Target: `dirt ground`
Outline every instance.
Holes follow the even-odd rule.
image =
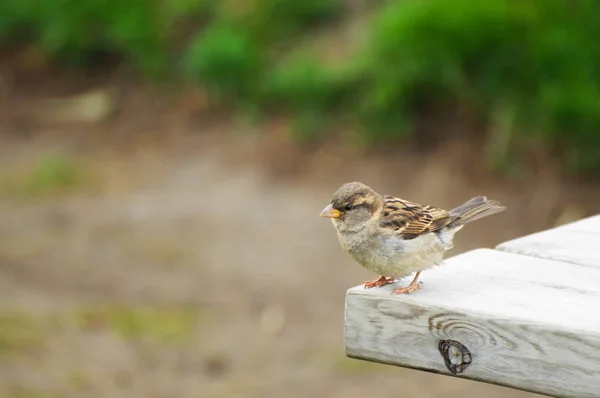
[[[339,184],[349,180],[362,180],[380,191],[447,208],[481,193],[504,202],[511,211],[473,224],[460,233],[451,256],[476,247],[491,247],[505,240],[599,212],[599,185],[567,181],[551,171],[509,181],[470,171],[463,146],[426,154],[400,149],[391,153],[370,153],[330,143],[300,154],[277,135],[278,123],[265,127],[269,134],[261,135],[234,120],[209,118],[207,114],[183,118],[180,105],[166,108],[160,96],[142,90],[128,98],[125,110],[108,120],[89,124],[38,121],[31,104],[39,99],[29,86],[5,99],[0,135],[0,355],[0,397],[22,398],[75,397],[205,397],[403,397],[424,398],[534,397],[528,393],[452,378],[344,358],[342,330],[345,289],[374,277],[354,264],[340,249],[331,223],[317,216]],[[36,171],[51,153],[74,162],[59,173]]]

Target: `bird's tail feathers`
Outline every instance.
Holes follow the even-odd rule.
[[[488,200],[485,196],[480,196],[472,199],[460,206],[450,211],[450,216],[455,219],[447,226],[452,227],[458,227],[484,217],[504,211],[506,207],[500,205],[499,201],[493,200]]]

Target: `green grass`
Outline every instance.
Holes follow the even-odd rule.
[[[69,385],[72,389],[79,391],[83,391],[89,389],[92,384],[86,374],[79,371],[74,371],[68,375],[68,379]]]
[[[8,389],[8,393],[7,398],[58,398],[62,395],[55,392],[24,386],[10,386]]]
[[[111,305],[93,306],[80,309],[76,315],[77,322],[82,329],[102,329],[111,331],[123,339],[139,342],[146,342],[162,344],[186,344],[192,341],[200,324],[205,321],[207,314],[203,309],[195,308],[169,307],[132,306],[112,304]]]
[[[37,196],[73,190],[80,186],[84,183],[84,177],[82,174],[81,167],[73,160],[61,155],[56,154],[52,154],[43,158],[39,161],[30,175],[26,177],[23,183],[23,190],[30,195]]]
[[[34,316],[26,312],[17,310],[4,310],[0,312],[0,360],[17,355],[24,355],[34,353],[44,349],[46,342],[47,334],[50,329],[50,325],[42,319]]]
[[[18,198],[34,199],[68,193],[82,189],[85,185],[89,176],[84,172],[84,168],[82,164],[67,156],[59,154],[48,154],[39,159],[32,165],[21,170],[5,172],[0,176],[0,193]]]

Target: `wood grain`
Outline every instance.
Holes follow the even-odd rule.
[[[600,215],[588,218],[553,229],[540,232],[503,243],[497,246],[497,250],[522,254],[528,256],[555,260],[574,264],[585,265],[592,267],[600,268]]]
[[[482,381],[558,397],[600,397],[600,268],[554,261],[493,250],[480,249],[447,260],[444,265],[422,274],[423,288],[411,295],[390,295],[394,285],[367,290],[360,286],[350,289],[346,298],[345,343],[348,356]],[[470,362],[453,373],[447,366],[440,350],[440,342],[457,341],[468,350]],[[463,355],[453,346],[449,353],[457,355],[448,359],[458,364]]]

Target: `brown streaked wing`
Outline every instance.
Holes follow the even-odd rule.
[[[449,216],[448,212],[442,209],[422,205],[398,198],[389,196],[384,196],[384,211],[383,218],[380,224],[382,227],[392,229],[396,231],[405,239],[413,239],[422,234],[438,230],[449,224],[453,218]]]

